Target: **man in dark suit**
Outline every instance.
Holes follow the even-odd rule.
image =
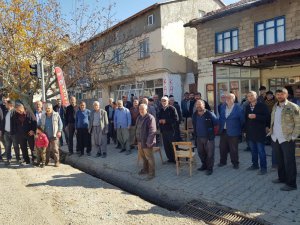
[[[6,106],[7,102],[8,101],[10,100],[8,96],[9,95],[3,94],[2,98],[2,102],[0,106],[0,107],[2,114],[2,118],[5,118],[6,114],[7,114],[8,110]],[[0,137],[0,140],[3,144],[5,147],[5,143],[3,133]],[[2,153],[1,148],[1,144],[0,147],[0,159],[2,159],[2,157],[6,155],[6,152]]]
[[[116,135],[114,135],[115,131],[114,130],[114,112],[113,101],[114,103],[113,98],[109,98],[109,104],[105,106],[105,110],[107,113],[109,126],[108,126],[107,143],[108,144],[110,144],[110,138],[111,140],[111,137],[116,145]]]
[[[129,99],[128,98],[125,94],[123,97],[122,95],[123,106],[128,109],[130,110],[132,107],[133,106],[131,102],[127,100]]]
[[[251,91],[247,94],[247,98],[249,102],[245,109],[245,127],[247,139],[251,150],[252,158],[252,165],[247,170],[256,170],[261,169],[258,173],[259,175],[263,175],[267,173],[267,163],[266,158],[265,147],[266,127],[269,127],[270,119],[270,115],[267,107],[263,102],[258,102],[257,97],[257,92]],[[260,163],[257,162],[259,158]]]
[[[66,107],[65,126],[66,131],[68,134],[68,140],[69,155],[72,155],[73,153],[73,139],[75,132],[75,116],[78,109],[79,108],[76,103],[76,98],[73,96],[71,96],[70,99],[70,105]],[[76,149],[77,150],[78,150],[77,146]]]
[[[53,108],[54,111],[59,113],[61,119],[63,124],[63,129],[66,142],[68,145],[68,137],[67,133],[65,129],[65,125],[66,123],[65,121],[66,107],[62,105],[61,100],[62,99],[57,99],[57,103]],[[60,140],[60,146],[63,146],[63,138],[61,135],[59,142]]]

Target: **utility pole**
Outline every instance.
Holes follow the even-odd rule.
[[[41,80],[42,96],[42,102],[45,103],[46,101],[45,86],[45,80],[44,71],[43,60],[42,58],[39,64],[40,64],[40,68],[41,74],[40,72],[41,76]]]

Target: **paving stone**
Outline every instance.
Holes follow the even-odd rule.
[[[137,166],[137,151],[133,150],[131,155],[127,156],[114,148],[114,145],[108,145],[108,156],[106,159],[98,158],[92,158],[87,161],[86,156],[79,158],[86,164],[94,164],[98,171],[103,171],[112,177],[118,177],[124,181],[129,186],[133,186],[137,189],[144,189],[168,201],[184,204],[194,199],[203,199],[216,202],[235,209],[248,213],[252,213],[269,222],[276,224],[299,224],[300,218],[300,193],[298,190],[287,193],[279,190],[282,185],[275,185],[271,181],[277,177],[277,171],[268,171],[267,175],[261,176],[257,175],[255,171],[249,171],[245,170],[251,165],[251,154],[244,151],[246,145],[243,143],[239,145],[240,170],[233,170],[229,157],[227,166],[221,168],[217,167],[219,160],[219,147],[218,149],[219,137],[216,141],[214,173],[210,176],[206,176],[204,172],[196,171],[201,164],[197,154],[196,157],[197,165],[193,167],[193,174],[191,178],[189,175],[189,170],[188,166],[182,166],[178,177],[176,174],[176,165],[167,163],[162,165],[158,154],[155,154],[156,166],[156,178],[149,182],[137,174],[142,167],[142,162]],[[72,156],[69,160],[80,163],[77,156]],[[271,148],[266,146],[267,154],[271,154]],[[267,159],[270,167],[271,163],[271,155]],[[166,160],[165,153],[161,146],[164,160]],[[300,159],[297,157],[297,165],[300,165]],[[300,177],[298,172],[298,186],[300,187],[299,179]]]

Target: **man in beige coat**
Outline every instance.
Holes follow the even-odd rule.
[[[271,181],[274,183],[281,183],[286,184],[280,189],[283,191],[291,191],[297,189],[297,181],[296,183],[297,172],[295,154],[295,141],[300,134],[300,111],[299,106],[287,100],[288,96],[288,91],[284,88],[276,90],[276,98],[278,101],[278,103],[274,105],[271,116],[271,122],[269,135],[271,135],[272,141],[272,147],[275,153],[278,164],[278,179]]]
[[[104,109],[100,109],[100,104],[97,100],[92,104],[94,109],[91,113],[90,121],[89,126],[89,132],[91,135],[95,145],[97,146],[98,150],[96,157],[100,157],[105,158],[107,155],[107,140],[108,126],[109,126],[107,113]]]

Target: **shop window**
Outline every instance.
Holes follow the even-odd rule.
[[[212,84],[207,84],[206,87],[207,100],[209,105],[213,108],[214,108],[214,85]]]
[[[273,19],[260,22],[256,23],[255,26],[255,47],[260,46],[272,44],[285,41],[285,17],[279,17]]]
[[[216,33],[216,53],[226,53],[238,50],[239,46],[238,41],[238,29],[233,29],[235,30],[223,31],[225,32]]]

